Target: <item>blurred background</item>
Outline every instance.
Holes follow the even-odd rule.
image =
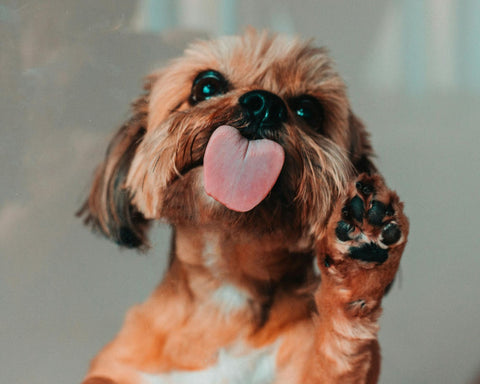
[[[328,46],[348,86],[353,108],[369,127],[381,172],[406,203],[406,210],[411,222],[410,241],[403,259],[399,278],[385,302],[380,336],[384,356],[381,383],[473,383],[480,369],[480,259],[479,253],[480,180],[480,2],[476,0],[372,0],[354,1],[332,0],[176,0],[43,0],[21,1],[0,0],[0,383],[78,383],[86,371],[90,358],[117,333],[128,307],[147,298],[161,277],[167,260],[169,228],[159,225],[152,234],[154,248],[147,256],[124,250],[89,232],[73,214],[86,196],[94,167],[102,160],[108,139],[127,116],[129,103],[140,93],[143,76],[179,54],[192,39],[242,32],[247,25],[315,39],[315,44]]]

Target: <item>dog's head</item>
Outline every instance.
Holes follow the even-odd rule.
[[[343,82],[334,69],[325,50],[294,39],[249,31],[245,35],[198,43],[187,50],[184,56],[148,78],[145,87],[145,93],[133,105],[133,116],[123,125],[110,144],[104,163],[98,168],[90,195],[81,212],[89,223],[122,245],[138,248],[147,244],[146,231],[151,220],[163,219],[173,224],[211,225],[233,231],[247,228],[258,233],[281,233],[299,237],[324,224],[335,201],[355,172],[373,170],[370,160],[371,150],[364,127],[351,111]]]

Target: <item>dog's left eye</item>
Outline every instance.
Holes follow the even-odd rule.
[[[322,106],[319,101],[315,98],[309,95],[305,95],[294,99],[289,102],[290,106],[296,115],[303,120],[313,128],[320,130],[323,119],[323,110]]]
[[[209,70],[200,73],[195,79],[192,86],[190,101],[192,105],[197,103],[225,93],[228,88],[228,83],[224,77],[218,72],[213,70]]]

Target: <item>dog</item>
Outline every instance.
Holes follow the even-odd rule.
[[[104,161],[96,171],[90,193],[79,214],[87,224],[124,247],[148,250],[148,229],[154,221],[168,222],[173,228],[171,252],[166,276],[147,301],[130,309],[120,333],[94,359],[83,384],[284,383],[376,383],[381,369],[377,337],[382,298],[394,279],[407,240],[409,225],[398,196],[388,188],[372,161],[373,152],[365,126],[353,113],[346,94],[346,87],[325,51],[299,39],[249,29],[243,35],[198,42],[188,48],[183,56],[146,78],[143,94],[133,103],[132,114],[112,139]]]

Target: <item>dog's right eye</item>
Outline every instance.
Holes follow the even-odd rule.
[[[218,72],[213,70],[209,70],[200,73],[195,79],[193,83],[192,88],[190,99],[190,104],[194,105],[200,102],[225,93],[228,89],[228,83],[224,77]]]
[[[322,106],[319,101],[315,98],[308,95],[304,95],[290,100],[290,105],[296,115],[317,131],[321,131],[322,124],[324,117],[324,112]]]

